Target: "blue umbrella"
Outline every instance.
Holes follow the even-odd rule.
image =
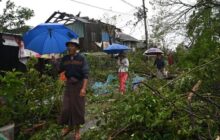
[[[109,45],[106,49],[105,47],[104,52],[108,53],[109,54],[114,54],[123,52],[127,50],[131,50],[130,49],[128,46],[119,44],[111,44],[113,45]]]
[[[30,30],[23,35],[23,39],[25,48],[36,52],[40,54],[63,53],[61,52],[64,52],[66,49],[65,43],[68,41],[73,38],[77,38],[78,36],[78,35],[68,28],[63,25],[64,24],[52,23],[43,23],[45,24],[40,24],[34,28]]]

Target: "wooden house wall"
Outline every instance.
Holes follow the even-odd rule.
[[[72,24],[69,24],[68,27],[76,33],[79,37],[79,39],[81,47],[81,51],[87,52],[88,51],[92,51],[97,52],[95,51],[100,51],[103,49],[96,45],[96,42],[102,42],[102,36],[103,32],[107,33],[108,35],[108,30],[109,29],[113,30],[113,26],[109,26],[109,28],[107,30],[107,25],[104,25],[104,26],[100,23],[86,23],[79,21],[77,21]],[[111,32],[110,37],[112,43],[114,40],[114,32]]]

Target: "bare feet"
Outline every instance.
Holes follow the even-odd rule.
[[[74,136],[75,138],[75,140],[80,140],[80,132],[79,128],[76,128]]]
[[[61,136],[63,137],[67,135],[71,130],[71,128],[70,130],[67,126],[67,128],[63,128],[61,132]]]
[[[75,137],[74,135],[75,139],[76,140],[80,140],[80,133],[75,133]]]

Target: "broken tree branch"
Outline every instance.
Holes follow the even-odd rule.
[[[193,87],[191,91],[189,92],[188,93],[188,97],[187,99],[190,103],[192,99],[192,97],[197,90],[198,90],[200,85],[201,85],[202,81],[200,79]]]
[[[187,96],[189,111],[190,109],[191,114],[189,114],[189,117],[191,121],[192,127],[193,129],[195,126],[195,119],[193,115],[190,115],[193,113],[193,109],[191,104],[192,100],[192,98],[195,92],[198,91],[200,84],[201,86],[202,81],[200,79],[193,87],[189,93],[188,91],[188,98]]]

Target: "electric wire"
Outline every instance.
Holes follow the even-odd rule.
[[[132,7],[136,9],[139,9],[137,7],[128,2],[124,0],[120,0],[123,2]]]
[[[84,5],[98,9],[110,12],[124,15],[130,15],[131,16],[132,15],[133,17],[133,14],[125,13],[117,11],[113,11],[113,10],[100,7],[86,3],[75,0],[69,0],[83,5]]]

